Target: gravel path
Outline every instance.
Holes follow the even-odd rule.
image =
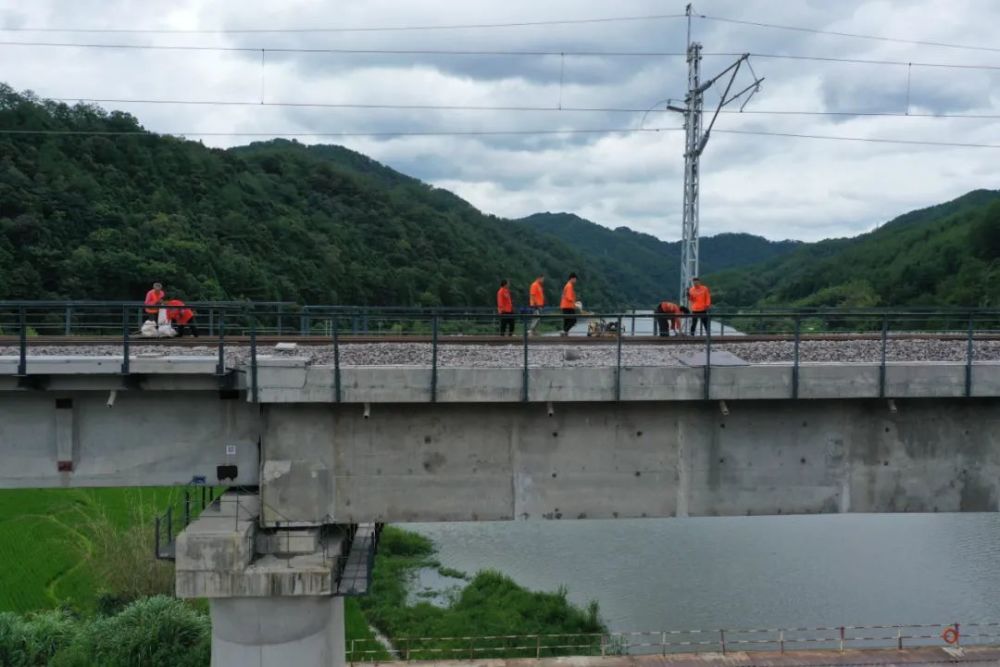
[[[341,366],[430,366],[432,359],[431,345],[424,343],[350,343],[339,346]],[[616,365],[617,347],[613,340],[606,344],[572,345],[539,345],[529,349],[529,365],[533,367],[587,367]],[[487,368],[522,367],[524,349],[519,345],[455,345],[441,344],[438,351],[439,367],[480,367]],[[850,341],[803,341],[800,346],[801,362],[852,363],[879,363],[881,350],[879,341],[854,340]],[[965,362],[967,344],[963,341],[891,340],[887,347],[887,361],[936,361]],[[659,366],[680,364],[679,358],[704,349],[703,345],[629,345],[626,340],[622,349],[622,364],[628,366]],[[794,348],[792,342],[753,342],[713,345],[712,352],[727,351],[750,364],[792,363]],[[216,347],[173,347],[138,343],[130,346],[132,358],[171,356],[217,356]],[[29,347],[29,355],[122,356],[122,346],[59,346]],[[292,352],[279,352],[270,347],[259,347],[258,356],[280,357],[307,357],[312,364],[333,364],[333,346],[302,346]],[[976,341],[974,345],[974,358],[978,361],[1000,361],[1000,341]],[[226,351],[227,365],[237,365],[248,360],[250,351],[245,347],[228,347]],[[0,345],[0,356],[17,356],[18,348]]]

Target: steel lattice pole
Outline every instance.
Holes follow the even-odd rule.
[[[689,68],[685,115],[686,142],[685,147],[685,170],[679,302],[688,305],[687,291],[691,284],[691,279],[699,274],[699,160],[702,129],[703,93],[700,87],[701,44],[692,42],[688,49],[687,61]]]

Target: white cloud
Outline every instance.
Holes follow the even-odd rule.
[[[722,129],[975,143],[1000,143],[1000,120],[747,115],[721,115],[702,162],[702,232],[747,231],[773,238],[814,239],[855,234],[910,209],[937,203],[975,188],[997,188],[996,150],[857,143],[727,134]],[[681,133],[607,135],[353,138],[339,142],[464,197],[486,212],[518,218],[540,210],[567,210],[611,227],[625,225],[671,240],[679,235],[683,164]],[[687,70],[683,57],[615,58],[378,54],[269,54],[262,75],[266,100],[292,102],[537,106],[570,106],[646,108],[668,97],[682,98]],[[0,26],[189,28],[254,28],[482,23],[682,12],[685,1],[625,0],[611,4],[597,0],[447,2],[442,0],[267,3],[263,1],[142,3],[55,0],[27,2],[0,1]],[[259,52],[105,50],[5,46],[8,84],[46,96],[259,101],[263,87]],[[266,47],[592,51],[683,51],[685,23],[682,19],[485,30],[366,33],[215,34],[192,35],[0,33],[9,40]],[[158,131],[309,132],[463,131],[638,127],[640,114],[560,112],[397,110],[116,104]],[[991,45],[1000,7],[984,0],[796,2],[719,0],[696,2],[696,10],[707,15],[932,41]],[[906,111],[907,67],[757,58],[753,68],[768,79],[747,110]],[[709,20],[695,20],[694,33],[707,52],[793,54],[923,62],[990,64],[991,53],[767,29]],[[998,114],[1000,71],[910,68],[910,112]],[[679,127],[677,115],[652,113],[645,127]],[[702,72],[709,76],[732,60],[728,57],[706,57]],[[204,142],[225,147],[247,140],[217,136]]]

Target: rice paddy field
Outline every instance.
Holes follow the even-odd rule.
[[[90,524],[102,514],[115,523],[124,526],[135,521],[147,522],[152,532],[154,515],[164,512],[170,503],[179,508],[184,491],[174,488],[149,489],[33,489],[0,491],[0,611],[24,612],[67,605],[82,612],[92,611],[103,588],[91,566],[92,545],[88,533]]]

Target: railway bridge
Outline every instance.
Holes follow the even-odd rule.
[[[330,308],[288,314],[252,304],[200,304],[213,326],[199,339],[148,340],[135,337],[137,304],[73,306],[76,328],[66,325],[67,304],[1,304],[0,392],[0,488],[101,486],[227,485],[232,489],[182,531],[171,548],[176,557],[178,595],[211,599],[215,664],[336,664],[344,657],[342,596],[365,593],[380,525],[385,522],[567,519],[863,512],[979,512],[1000,510],[1000,312],[861,312],[716,314],[730,333],[699,338],[632,335],[600,337],[544,335],[491,336],[492,316],[480,313],[356,312]],[[648,314],[612,314],[632,334]]]

